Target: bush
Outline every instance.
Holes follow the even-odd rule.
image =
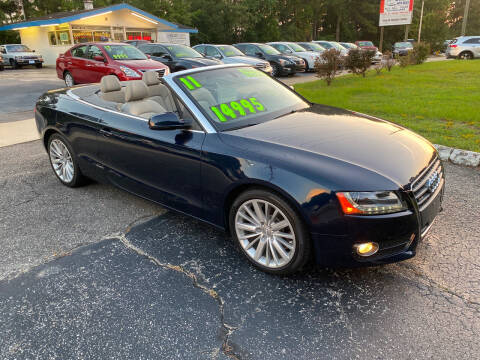
[[[416,43],[411,53],[411,57],[412,64],[420,64],[424,63],[427,59],[430,53],[430,45],[425,43]]]
[[[346,68],[347,68],[355,74],[361,75],[365,77],[367,71],[370,67],[375,56],[375,52],[370,50],[367,51],[359,49],[353,49],[349,51],[349,52],[346,58],[345,63]]]
[[[326,80],[328,87],[336,76],[339,69],[342,64],[341,52],[333,48],[323,52],[319,58],[315,62],[315,71],[317,76]]]
[[[396,61],[391,51],[386,51],[383,57],[383,59],[384,67],[390,72],[393,67],[396,63]]]
[[[375,70],[377,75],[380,75],[384,67],[384,63],[382,62],[380,62],[374,66],[374,70]]]
[[[411,64],[412,64],[412,52],[409,52],[408,55],[402,56],[397,55],[396,57],[396,61],[397,61],[400,67],[404,68]]]

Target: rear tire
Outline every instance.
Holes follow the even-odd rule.
[[[64,80],[67,87],[71,87],[75,85],[75,81],[72,74],[68,71],[67,70],[64,74]]]
[[[302,219],[288,202],[275,193],[261,189],[250,189],[239,195],[232,204],[229,215],[229,224],[232,236],[236,245],[240,248],[245,257],[255,266],[265,272],[278,275],[288,275],[301,270],[311,257],[311,241]]]
[[[47,149],[48,151],[50,163],[53,171],[56,176],[63,185],[70,187],[77,187],[82,185],[85,183],[85,179],[79,168],[76,156],[70,144],[64,137],[57,133],[50,136]]]
[[[464,51],[458,55],[458,58],[462,60],[472,60],[474,57],[473,53],[469,51]]]

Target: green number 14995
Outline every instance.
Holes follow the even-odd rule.
[[[220,122],[225,122],[231,119],[235,119],[239,116],[246,116],[249,114],[254,114],[258,112],[261,112],[266,110],[264,106],[254,97],[247,99],[243,99],[210,107],[211,111],[217,116]]]

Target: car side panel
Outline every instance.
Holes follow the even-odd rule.
[[[103,111],[77,101],[62,93],[47,94],[38,100],[37,107],[38,111],[43,114],[44,119],[42,124],[38,125],[42,137],[46,134],[48,130],[53,130],[60,133],[67,138],[73,149],[76,155],[82,172],[86,175],[101,181],[105,180],[99,167],[98,156],[98,133],[101,126],[101,119],[105,116]],[[37,119],[37,125],[41,120]]]

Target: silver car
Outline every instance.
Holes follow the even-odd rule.
[[[448,46],[446,50],[446,57],[448,58],[469,59],[480,58],[480,36],[462,36],[464,37],[459,37],[452,41]]]
[[[197,51],[203,55],[208,58],[212,58],[220,60],[226,64],[232,64],[237,63],[250,65],[271,75],[273,70],[269,62],[264,60],[248,56],[235,47],[231,45],[222,45],[204,44],[200,44],[192,47]]]
[[[318,44],[328,50],[329,49],[333,48],[340,51],[340,53],[342,57],[346,57],[348,55],[348,51],[350,51],[344,47],[337,42],[333,41],[313,41],[313,42]]]

